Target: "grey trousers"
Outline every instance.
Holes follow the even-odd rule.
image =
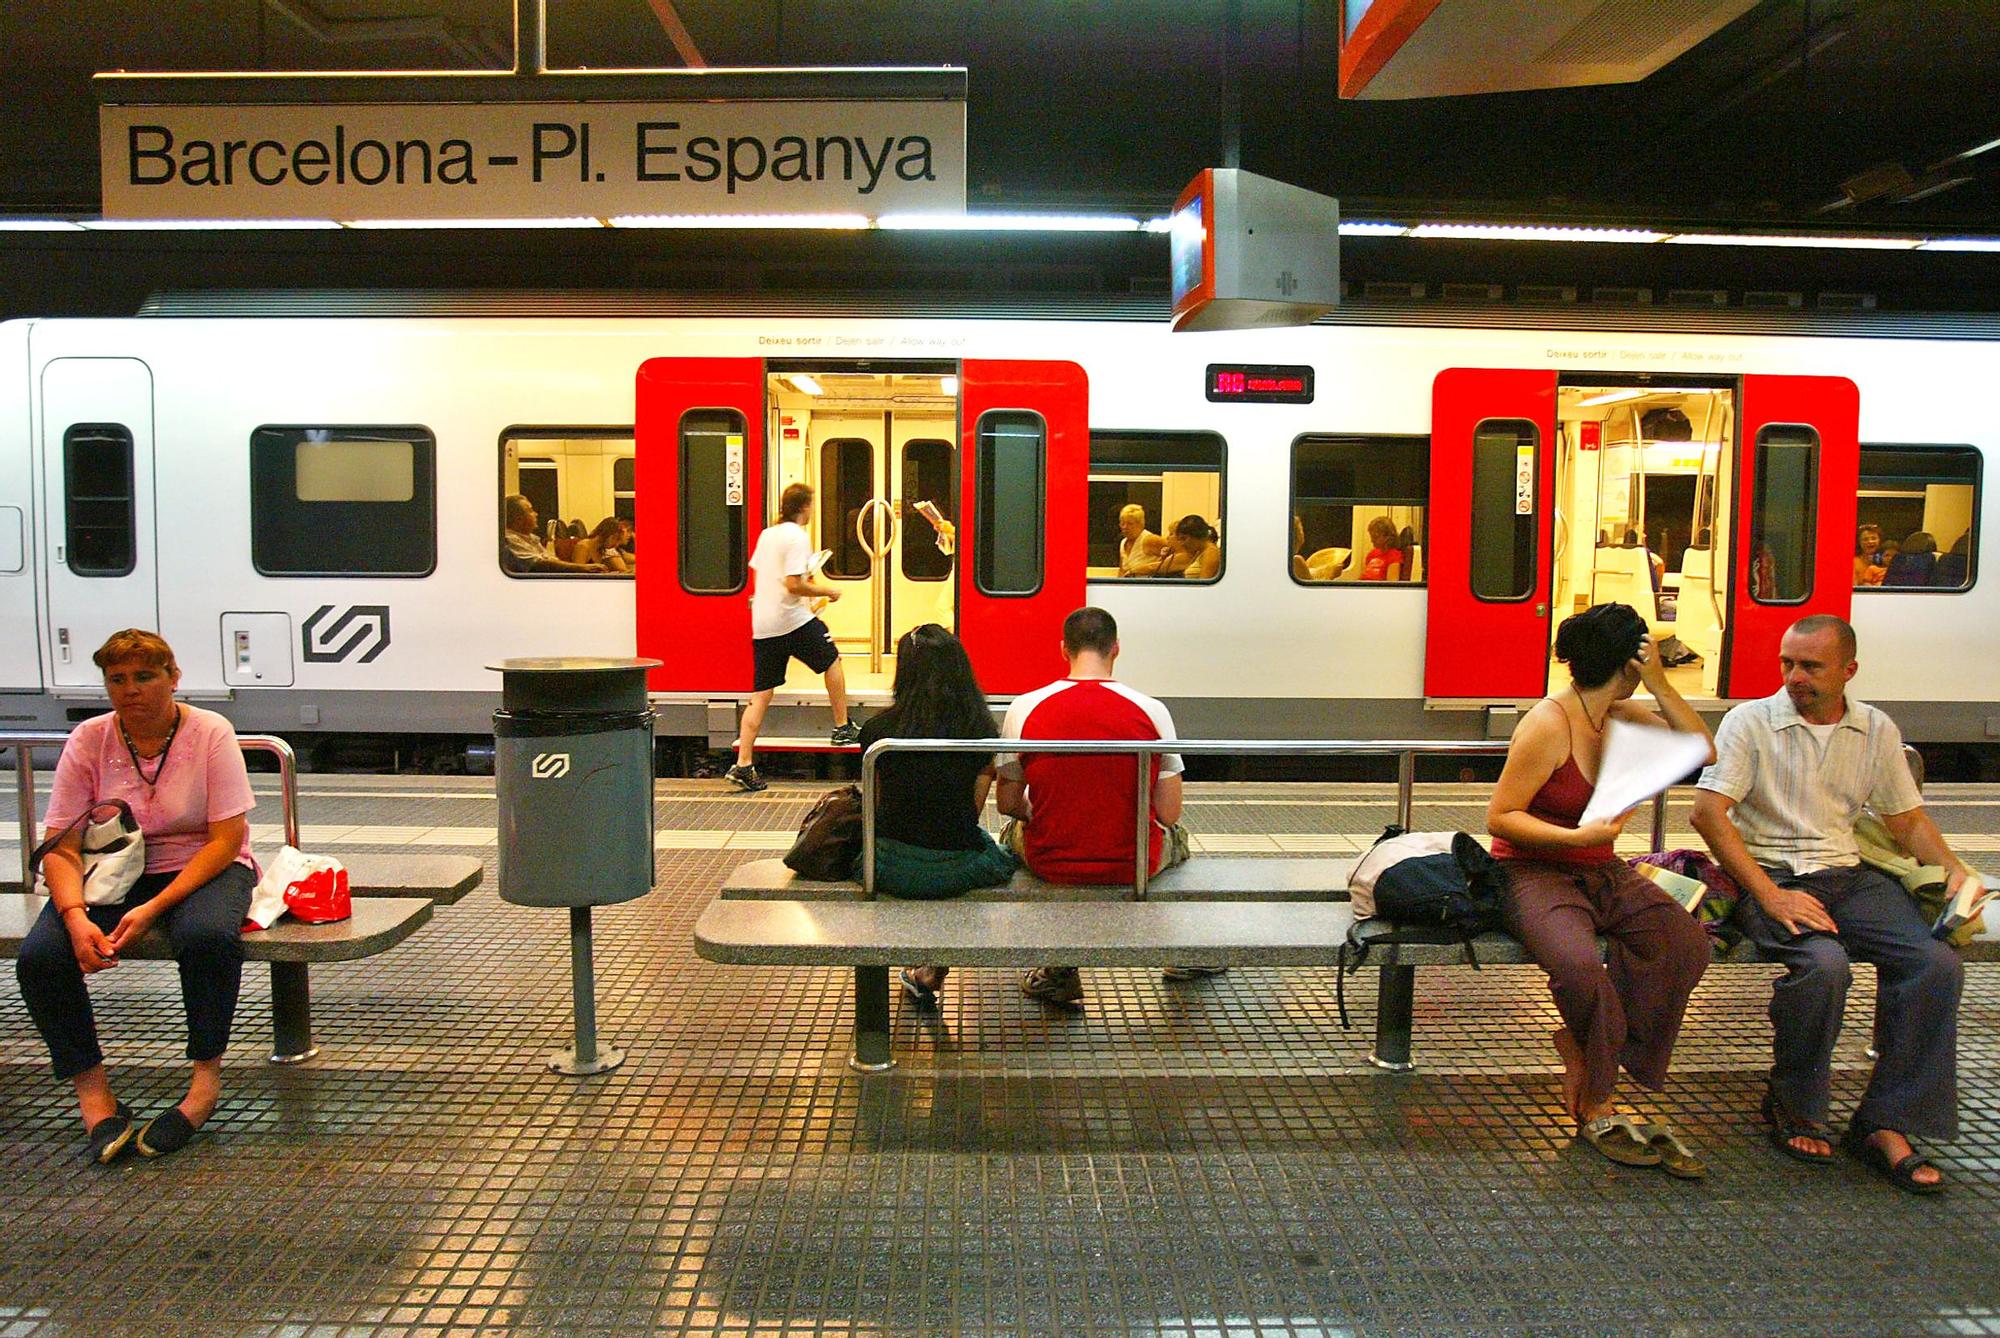
[[[1814,931],[1791,937],[1746,895],[1734,917],[1764,959],[1782,964],[1787,972],[1775,984],[1770,1011],[1774,1032],[1773,1087],[1794,1116],[1823,1122],[1828,1118],[1831,1056],[1838,1038],[1854,959],[1875,965],[1878,975],[1875,1036],[1879,1058],[1851,1126],[1864,1132],[1885,1128],[1928,1138],[1948,1139],[1956,1137],[1956,1027],[1963,972],[1957,951],[1930,936],[1929,926],[1904,888],[1883,873],[1863,866],[1800,875],[1768,868],[1778,886],[1803,891],[1821,901],[1839,927],[1838,936]]]

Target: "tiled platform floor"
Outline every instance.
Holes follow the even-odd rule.
[[[662,848],[655,894],[597,914],[601,1028],[629,1057],[616,1074],[580,1082],[546,1073],[540,1058],[568,1041],[568,956],[562,915],[507,906],[488,884],[390,955],[313,974],[320,1058],[298,1070],[267,1067],[268,981],[249,970],[224,1108],[200,1143],[171,1160],[98,1169],[77,1161],[81,1138],[14,990],[0,990],[0,1334],[156,1333],[1174,1334],[2000,1334],[2000,966],[1970,967],[1961,1024],[1961,1140],[1938,1151],[1955,1191],[1940,1202],[1902,1196],[1848,1162],[1820,1170],[1782,1160],[1755,1126],[1769,971],[1717,967],[1697,993],[1672,1086],[1644,1106],[1675,1119],[1714,1168],[1705,1185],[1615,1168],[1570,1140],[1558,1115],[1546,990],[1531,969],[1420,975],[1418,1074],[1387,1076],[1365,1065],[1373,989],[1362,976],[1354,1033],[1339,1031],[1330,972],[1250,970],[1187,986],[1139,972],[1089,972],[1084,1015],[1047,1014],[994,970],[956,974],[935,1022],[898,1007],[900,1069],[865,1080],[845,1070],[848,980],[838,972],[719,968],[692,956],[690,930],[722,870],[749,857],[726,833],[788,831],[819,786],[738,798],[708,782],[661,783],[661,829],[725,835],[723,846]],[[492,829],[490,781],[304,777],[307,822],[412,848],[480,849],[462,832]],[[130,963],[99,983],[100,1017],[123,1095],[144,1113],[176,1100],[182,1079],[179,995],[170,966]],[[1365,786],[1198,786],[1189,819],[1203,833],[1272,839],[1368,833],[1388,818],[1386,790]],[[1930,799],[1948,832],[2000,835],[2000,789],[1934,786]],[[1861,974],[1837,1068],[1840,1106],[1859,1092],[1872,982]],[[1476,824],[1474,790],[1426,789],[1425,826]]]

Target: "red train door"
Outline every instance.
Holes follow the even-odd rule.
[[[1068,362],[967,359],[961,364],[961,513],[958,530],[958,631],[987,693],[1009,695],[1032,690],[1062,675],[1061,620],[1085,602],[1088,451],[1087,382],[1081,366]]]
[[[1850,616],[1859,473],[1858,392],[1852,381],[1840,377],[1752,375],[1743,378],[1741,422],[1733,498],[1732,578],[1720,695],[1740,699],[1769,695],[1782,685],[1777,652],[1785,628],[1809,612]]]
[[[1425,694],[1427,698],[1529,699],[1546,690],[1550,638],[1551,558],[1555,452],[1550,439],[1555,419],[1557,376],[1554,371],[1455,368],[1442,371],[1434,381],[1429,514],[1424,537],[1428,572]]]
[[[643,363],[636,377],[635,511],[638,534],[650,537],[636,579],[636,653],[664,662],[649,677],[652,690],[747,692],[753,687],[747,557],[763,525],[765,382],[763,361],[756,358],[656,358]]]

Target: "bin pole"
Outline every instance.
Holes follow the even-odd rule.
[[[596,1026],[591,906],[570,907],[572,974],[574,1009],[574,1048],[549,1055],[548,1065],[554,1071],[571,1076],[588,1076],[614,1070],[624,1061],[623,1051],[599,1046]]]

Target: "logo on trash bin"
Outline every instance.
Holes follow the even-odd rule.
[[[556,779],[568,774],[571,764],[571,756],[567,753],[539,753],[532,759],[531,768],[532,775],[538,779]]]

